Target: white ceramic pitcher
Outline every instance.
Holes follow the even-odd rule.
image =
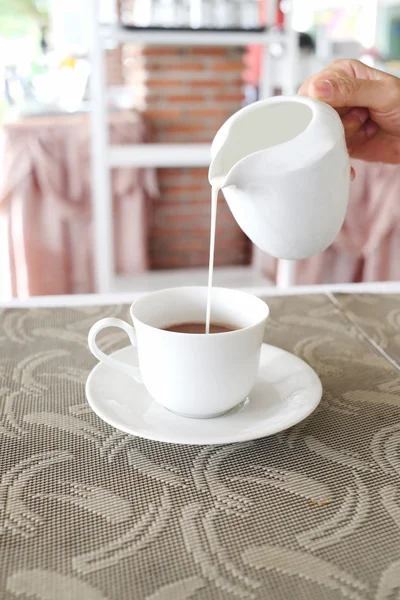
[[[335,110],[323,103],[310,98],[294,97],[276,97],[249,105],[236,113],[218,131],[211,148],[212,160],[209,173],[210,183],[220,187],[238,224],[255,245],[265,252],[282,259],[302,259],[321,252],[333,242],[343,223],[349,196],[350,178],[350,167],[342,123]]]

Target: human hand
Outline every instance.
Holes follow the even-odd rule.
[[[351,157],[367,161],[400,164],[400,79],[373,68],[367,66],[356,60],[339,60],[332,63],[322,71],[308,79],[300,88],[299,94],[313,97],[325,102],[335,108],[340,115],[344,126],[347,145]]]

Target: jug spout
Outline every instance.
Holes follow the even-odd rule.
[[[228,188],[235,188],[240,187],[243,182],[240,181],[240,169],[234,167],[226,174],[221,172],[216,169],[212,172],[210,168],[209,181],[212,187],[215,187],[225,192]]]
[[[224,167],[223,157],[222,152],[216,155],[212,160],[210,166],[208,176],[209,182],[214,188],[214,186],[222,189],[226,187],[229,173],[227,173]]]
[[[209,183],[214,187],[218,187],[221,190],[230,186],[236,185],[239,183],[236,174],[238,170],[238,161],[236,156],[232,156],[231,142],[228,138],[217,151],[215,149],[215,141],[219,141],[215,138],[211,152],[212,158],[208,174]]]
[[[221,189],[226,186],[226,181],[231,165],[227,164],[226,155],[229,150],[230,121],[234,118],[232,116],[220,129],[217,133],[213,141],[211,148],[211,162],[208,174],[209,183],[213,186],[217,186]]]
[[[291,170],[302,167],[308,161],[314,160],[316,153],[328,151],[332,144],[332,130],[323,126],[318,130],[318,151],[302,142],[305,132],[315,128],[316,115],[324,111],[334,111],[329,107],[309,98],[297,97],[275,97],[270,99],[254,103],[240,110],[227,120],[217,133],[211,147],[212,160],[209,173],[209,181],[222,183],[222,187],[238,184],[238,176],[237,167],[251,158],[260,165],[258,178],[262,176],[266,177],[265,168],[272,174],[278,169]],[[337,131],[336,137],[343,135],[343,129]],[[240,175],[239,186],[242,182],[243,171]],[[328,118],[333,118],[329,112]]]
[[[223,191],[225,198],[228,190],[235,190],[248,191],[249,183],[246,176],[243,172],[246,168],[247,161],[243,161],[243,165],[234,166],[227,174],[222,173],[218,171],[211,172],[209,176],[209,181],[212,187],[222,191]]]

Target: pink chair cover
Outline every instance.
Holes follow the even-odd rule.
[[[356,179],[352,184],[350,201],[345,222],[339,235],[333,244],[323,253],[306,260],[298,261],[296,267],[296,284],[335,283],[373,281],[400,280],[400,166],[367,163],[359,161],[352,161],[356,172]],[[274,280],[276,273],[276,260],[271,257],[265,256],[264,271],[267,276]]]
[[[5,125],[2,132],[1,156],[0,207],[1,215],[7,219],[13,296],[81,293],[93,291],[93,264],[92,247],[90,159],[89,146],[90,125],[87,116],[74,116],[67,117],[33,118]],[[151,199],[158,194],[156,177],[154,170],[125,168],[112,171],[112,182],[114,212],[116,272],[121,273],[142,272],[148,268],[148,216]],[[137,113],[123,113],[110,117],[110,137],[113,144],[128,144],[150,141],[149,127]]]

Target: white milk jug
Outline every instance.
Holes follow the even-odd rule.
[[[211,148],[212,160],[209,173],[210,184],[222,189],[227,202],[238,224],[255,245],[265,252],[282,259],[301,259],[320,253],[333,242],[343,223],[349,196],[350,178],[350,167],[342,123],[335,110],[323,103],[310,98],[294,97],[276,97],[249,105],[236,113],[218,131]]]

